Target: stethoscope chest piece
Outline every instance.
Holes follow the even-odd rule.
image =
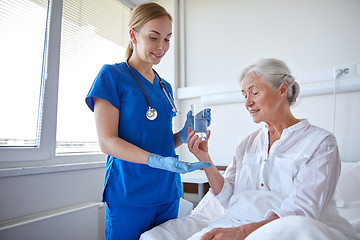
[[[146,112],[146,117],[150,120],[154,120],[156,119],[158,114],[156,110],[153,108],[151,106],[149,98],[145,90],[133,71],[130,66],[127,59],[127,61],[126,62],[127,66],[136,80],[140,86],[146,98],[147,103],[149,108]],[[154,73],[158,76],[160,86],[164,92],[166,97],[170,104],[173,112],[178,113],[174,100],[169,90],[163,82],[161,78],[154,69]]]
[[[146,117],[150,120],[155,120],[157,116],[157,111],[153,108],[149,107],[149,108],[146,112]]]

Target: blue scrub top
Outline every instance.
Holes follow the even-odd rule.
[[[86,98],[86,102],[89,108],[94,112],[94,97],[101,98],[106,100],[119,110],[119,118],[118,133],[119,137],[151,153],[158,154],[162,156],[175,156],[174,141],[172,127],[172,120],[175,115],[172,108],[159,84],[159,78],[156,76],[153,84],[146,80],[134,67],[132,69],[144,88],[149,98],[152,108],[157,109],[158,115],[155,120],[148,120],[145,113],[148,109],[146,98],[140,86],[128,68],[125,62],[112,65],[104,65],[95,79],[91,88]],[[103,201],[114,205],[126,207],[148,206],[172,202],[178,199],[182,196],[182,192],[181,179],[179,174],[163,170],[152,168],[147,165],[134,163],[108,156],[107,159],[105,179],[103,195]],[[172,95],[172,89],[169,83],[163,80],[166,85]]]

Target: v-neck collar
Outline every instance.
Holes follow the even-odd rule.
[[[155,73],[154,73],[155,75],[154,82],[152,83],[147,79],[135,68],[133,66],[129,65],[133,71],[136,76],[142,84],[146,84],[147,85],[150,87],[152,87],[158,84],[159,84],[159,78],[157,74]]]
[[[149,81],[135,68],[130,65],[129,65],[133,70],[134,74],[137,76],[139,80],[142,85],[146,85],[150,91],[151,91],[158,97],[160,101],[164,101],[165,95],[161,95],[164,93],[161,91],[160,92],[161,87],[160,86],[160,77],[159,75],[155,73],[155,77],[153,85],[150,81]],[[130,74],[134,77],[132,74],[132,73]],[[135,79],[134,79],[135,81],[137,80]],[[167,100],[166,98],[165,100]]]

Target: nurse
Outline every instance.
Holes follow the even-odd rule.
[[[174,134],[172,130],[172,120],[175,115],[172,99],[172,89],[169,83],[163,80],[168,97],[160,85],[161,80],[152,67],[159,63],[169,48],[169,44],[172,33],[172,17],[164,8],[155,3],[148,3],[137,6],[132,13],[129,25],[130,42],[126,54],[126,62],[110,65],[104,65],[97,76],[86,98],[86,103],[95,114],[96,127],[101,150],[108,155],[107,159],[103,199],[107,203],[105,232],[107,239],[138,239],[143,232],[170,219],[176,218],[178,213],[179,200],[182,195],[182,187],[179,173],[183,173],[202,168],[210,167],[211,163],[188,163],[179,161],[175,153],[175,148],[186,142],[191,119],[191,113],[187,113],[187,120],[182,130]],[[147,110],[156,111],[155,116],[147,116]],[[210,111],[206,111],[206,115],[210,124]]]

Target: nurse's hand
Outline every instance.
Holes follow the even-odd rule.
[[[178,158],[174,157],[163,157],[159,155],[151,153],[148,157],[148,165],[151,167],[166,170],[173,172],[181,173],[185,173],[189,172],[203,168],[208,168],[212,166],[212,164],[208,162],[198,162],[192,163],[179,161]]]
[[[187,118],[184,127],[180,130],[179,134],[180,138],[183,143],[187,143],[188,131],[189,127],[190,127],[193,120],[192,111],[190,110],[187,114]],[[210,126],[211,122],[211,109],[207,108],[201,112],[197,113],[200,114],[202,114],[207,120],[207,126]]]

